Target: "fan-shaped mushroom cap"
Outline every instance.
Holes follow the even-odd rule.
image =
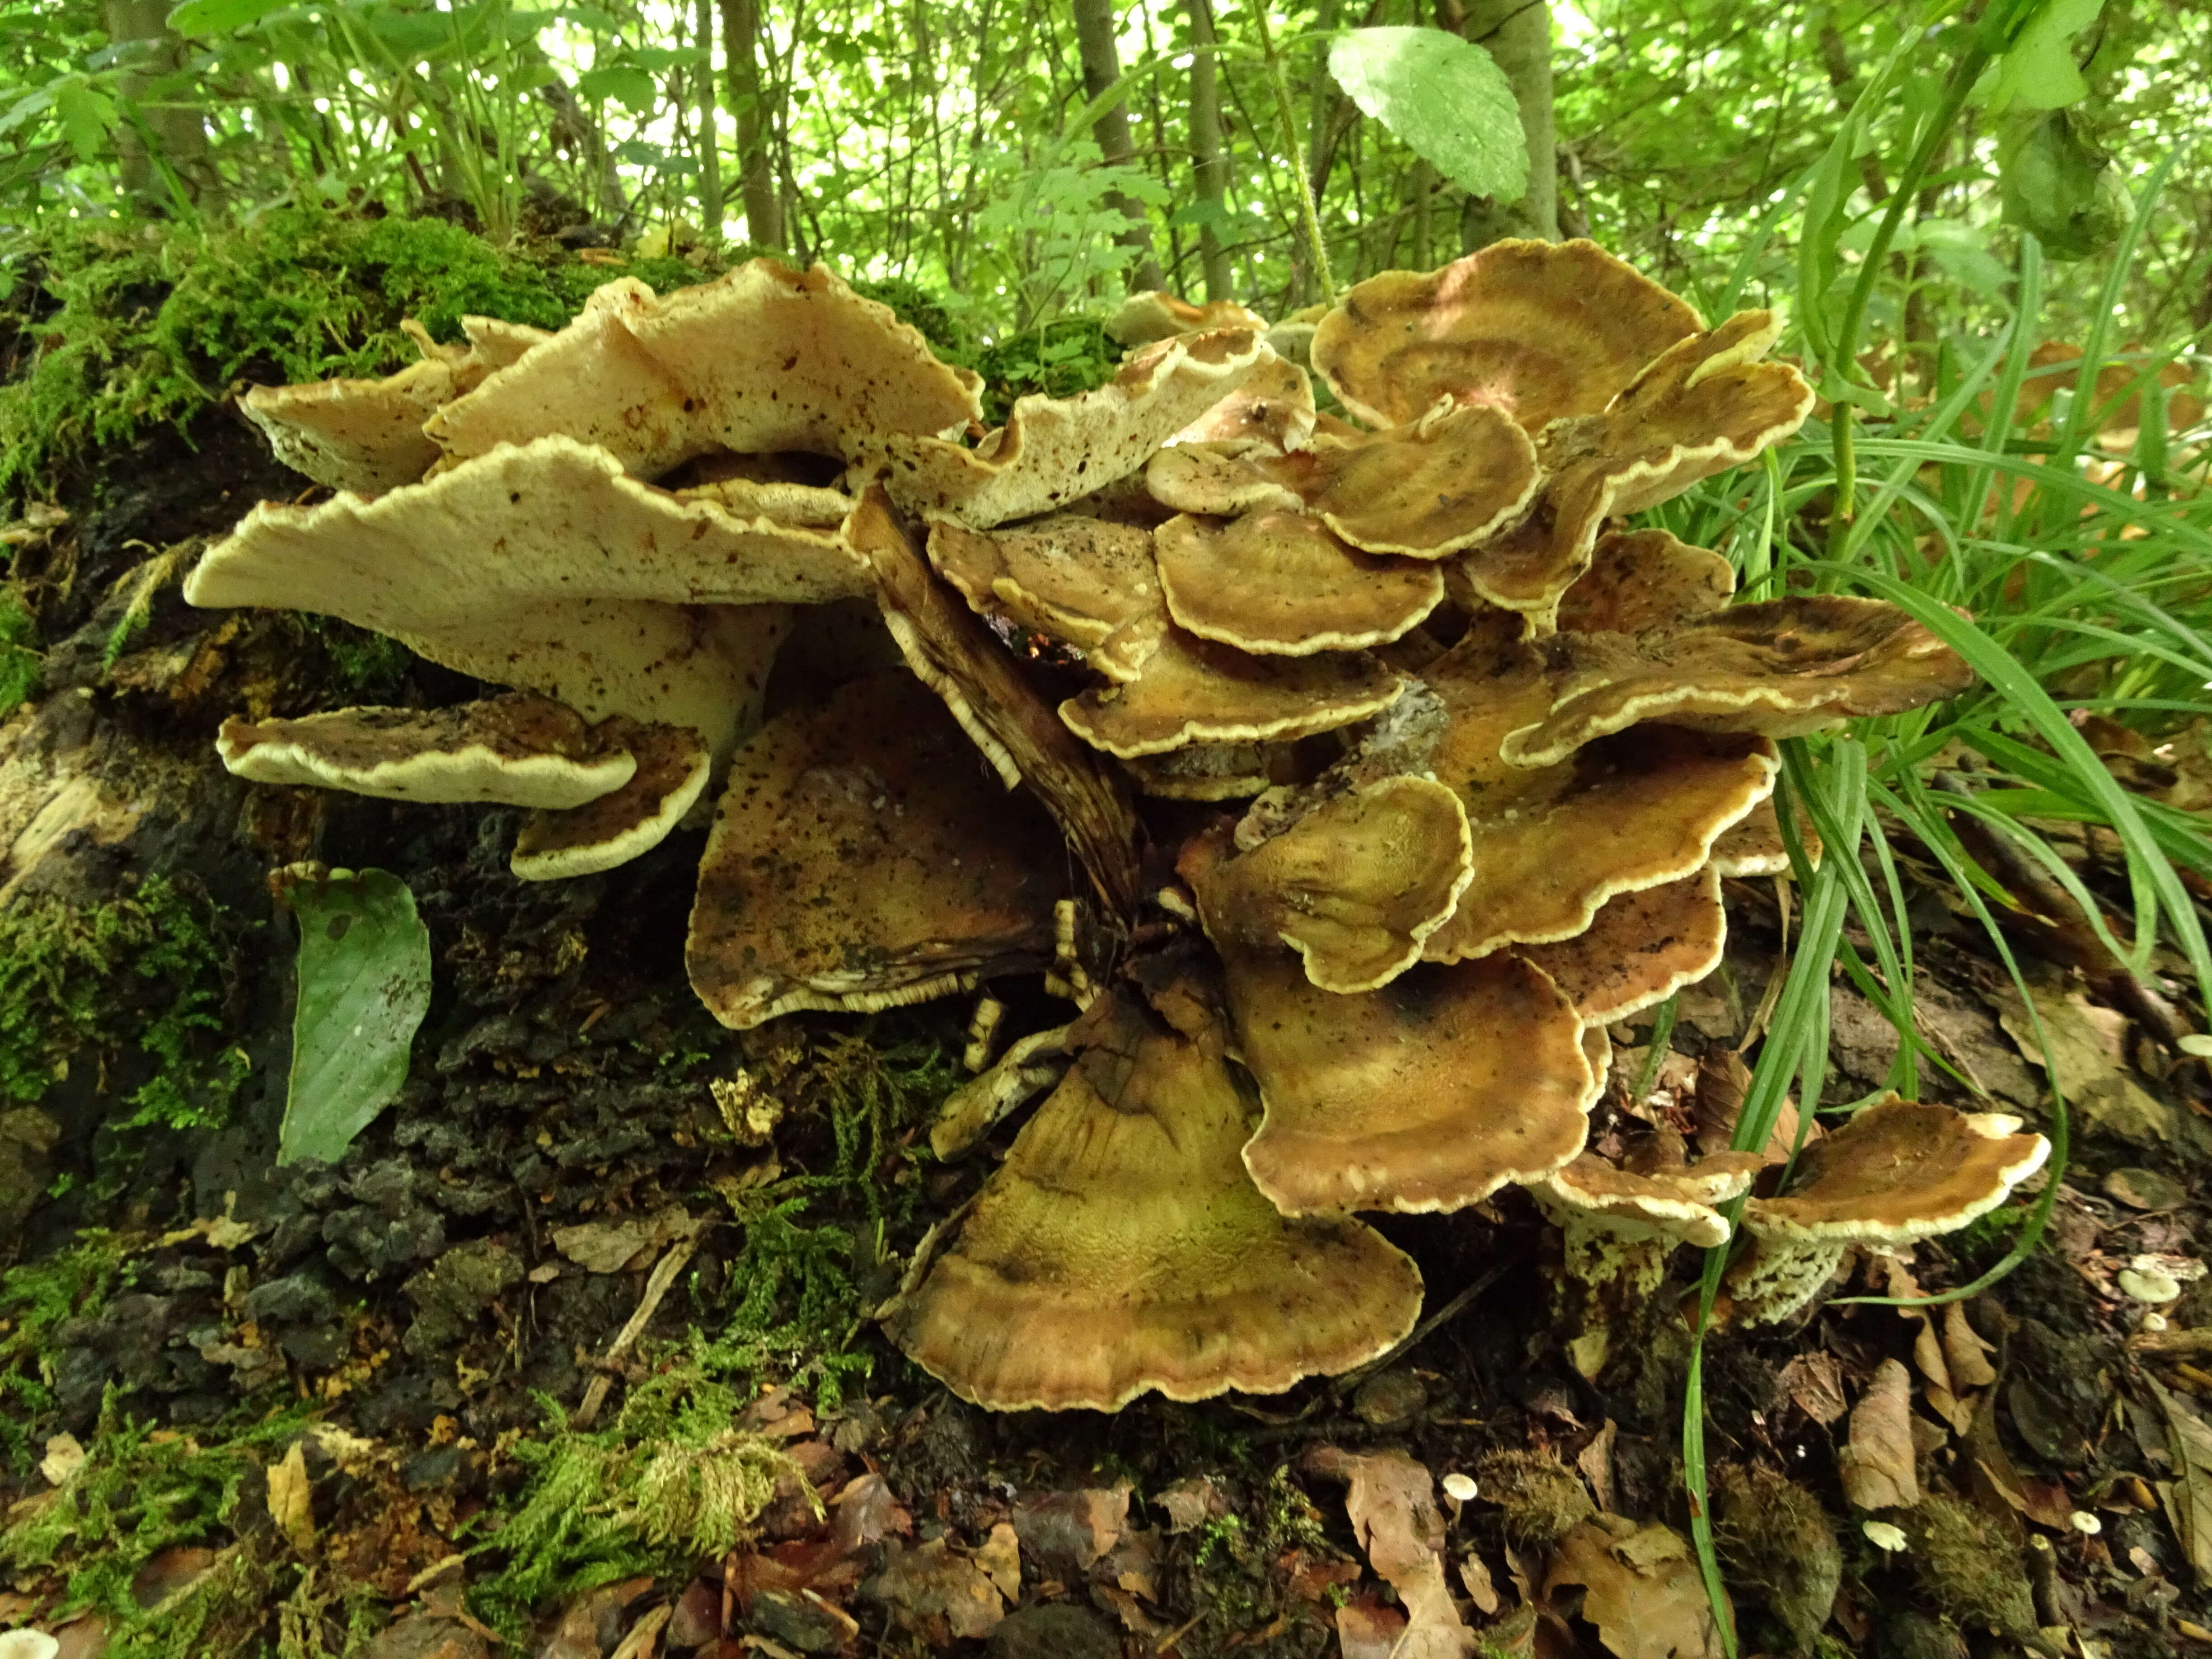
[[[1325,799],[1281,832],[1236,857],[1199,856],[1185,861],[1206,933],[1218,946],[1287,945],[1297,951],[1315,985],[1348,994],[1386,984],[1420,958],[1424,941],[1449,915],[1473,876],[1466,817],[1456,795],[1432,780],[1401,775]]]
[[[879,486],[870,486],[848,524],[847,533],[875,575],[878,606],[907,665],[943,702],[1011,788],[1024,783],[1048,809],[1111,912],[1125,916],[1133,908],[1140,887],[1138,863],[1143,837],[1124,781],[1069,732],[983,623],[933,578],[922,552],[890,509]]]
[[[1552,684],[1537,649],[1510,636],[1511,620],[1492,612],[1421,677],[1444,711],[1427,764],[1436,777],[1455,791],[1467,808],[1476,874],[1450,920],[1431,936],[1424,951],[1429,960],[1449,961],[1483,955],[1504,944],[1567,939],[1586,929],[1605,900],[1687,876],[1705,865],[1714,838],[1771,792],[1779,760],[1771,742],[1754,737],[1705,734],[1654,726],[1607,739],[1548,768],[1531,769],[1507,763],[1498,752],[1502,738],[1552,702]]]
[[[1738,1311],[1755,1323],[1779,1321],[1804,1306],[1833,1273],[1847,1245],[1892,1249],[1956,1230],[2004,1201],[2015,1186],[2043,1166],[2051,1148],[2040,1134],[2020,1133],[2020,1119],[2002,1114],[1963,1114],[1947,1107],[1907,1103],[1893,1095],[1858,1112],[1845,1126],[1805,1148],[1790,1192],[1781,1198],[1748,1200],[1742,1218],[1758,1248],[1730,1269],[1729,1285]]]
[[[1413,421],[1443,395],[1502,408],[1533,433],[1556,418],[1602,410],[1662,351],[1704,326],[1695,309],[1586,240],[1559,244],[1510,240],[1495,243],[1431,273],[1385,272],[1356,285],[1320,323],[1311,347],[1313,364],[1351,412],[1380,428]]]
[[[799,1008],[873,1010],[970,988],[982,974],[1042,966],[1052,956],[1054,906],[1065,860],[1051,824],[1028,799],[1005,796],[937,701],[909,676],[896,672],[850,683],[818,709],[793,711],[772,720],[736,753],[702,865],[685,957],[693,988],[720,1021],[741,1030]]]
[[[1630,1294],[1647,1294],[1658,1288],[1671,1250],[1681,1243],[1708,1249],[1728,1242],[1729,1221],[1714,1207],[1745,1193],[1763,1164],[1758,1153],[1721,1152],[1689,1166],[1681,1161],[1678,1142],[1673,1158],[1642,1170],[1621,1168],[1587,1151],[1539,1182],[1528,1183],[1540,1205],[1564,1230],[1569,1276],[1595,1286],[1620,1281]]]
[[[1388,708],[1407,683],[1366,653],[1326,653],[1303,658],[1258,657],[1168,626],[1127,682],[1083,694],[1060,705],[1060,719],[1088,744],[1125,759],[1167,752],[1191,744],[1294,739],[1349,725]]]
[[[1267,319],[1237,301],[1219,300],[1197,304],[1163,290],[1154,289],[1129,294],[1102,326],[1106,336],[1121,345],[1133,348],[1192,332],[1227,328],[1246,329],[1264,332],[1268,326]]]
[[[1722,834],[1713,845],[1711,867],[1723,878],[1786,874],[1790,871],[1790,858],[1771,798],[1768,799]],[[1810,822],[1800,816],[1796,825],[1801,845],[1812,866],[1817,868],[1823,853],[1822,841]]]
[[[1548,766],[1593,739],[1648,720],[1709,732],[1756,732],[1785,737],[1838,726],[1850,718],[1905,710],[1964,690],[1974,678],[1962,659],[1923,626],[1886,602],[1841,596],[1805,596],[1741,605],[1638,638],[1619,635],[1562,635],[1541,647],[1559,692],[1544,718],[1505,736],[1501,751],[1515,766]]]
[[[1191,744],[1158,755],[1137,757],[1121,762],[1140,793],[1155,798],[1217,802],[1253,796],[1273,786],[1294,781],[1302,770],[1295,745],[1285,744],[1230,743]]]
[[[1001,530],[977,532],[948,522],[939,522],[929,531],[928,560],[980,615],[1003,614],[1018,624],[1081,647],[1097,647],[1122,623],[1157,610],[1162,602],[1152,557],[1152,534],[1140,527],[1064,513]]]
[[[1246,514],[1225,525],[1186,515],[1170,521],[1155,534],[1155,553],[1162,590],[1176,622],[1194,635],[1260,654],[1303,657],[1386,643],[1420,623],[1444,597],[1443,574],[1431,563],[1365,554],[1348,546],[1319,520],[1299,513],[1269,511]]]
[[[1344,996],[1316,988],[1291,952],[1231,945],[1224,953],[1238,1056],[1256,1080],[1267,1112],[1243,1158],[1258,1188],[1287,1215],[1362,1208],[1423,1212],[1462,1208],[1512,1182],[1533,1180],[1571,1158],[1584,1146],[1587,1112],[1598,1093],[1572,1007],[1543,973],[1508,952],[1451,966],[1419,965],[1374,992]]]
[[[607,449],[631,475],[649,478],[716,447],[744,453],[799,449],[853,460],[878,453],[885,434],[933,434],[981,419],[980,378],[938,362],[921,334],[818,265],[802,274],[764,258],[663,297],[631,278],[603,285],[567,328],[471,393],[439,410],[424,428],[454,460],[557,433]]]
[[[1796,430],[1812,408],[1814,394],[1792,366],[1758,362],[1778,334],[1779,323],[1770,312],[1746,312],[1670,348],[1601,413],[1559,422],[1545,428],[1537,440],[1538,459],[1548,475],[1539,508],[1516,530],[1463,556],[1459,571],[1474,590],[1489,602],[1548,620],[1566,589],[1588,568],[1595,538],[1607,516],[1636,512],[1670,499],[1698,480],[1746,461]]]
[[[1723,609],[1735,591],[1735,568],[1722,555],[1683,543],[1665,530],[1607,532],[1596,542],[1589,568],[1562,595],[1555,623],[1559,632],[1610,632],[1632,635],[1691,622]]]
[[[1207,1398],[1232,1389],[1276,1393],[1305,1376],[1346,1370],[1387,1351],[1410,1330],[1420,1310],[1420,1277],[1411,1261],[1364,1224],[1347,1219],[1286,1220],[1253,1188],[1238,1158],[1250,1109],[1223,1055],[1218,1028],[1185,1035],[1165,1028],[1119,994],[1103,995],[1070,1034],[1080,1058],[1028,1124],[918,1288],[898,1297],[884,1316],[891,1340],[960,1396],[991,1408],[1116,1409],[1151,1389],[1178,1401]]]
[[[549,880],[596,873],[628,862],[658,846],[693,807],[708,781],[714,757],[698,732],[690,728],[637,723],[617,717],[597,728],[602,744],[619,745],[635,759],[635,772],[623,786],[584,805],[561,811],[539,811],[525,821],[509,862],[513,872],[523,880]]]
[[[1170,446],[1212,442],[1261,442],[1278,453],[1303,448],[1315,430],[1316,414],[1310,374],[1297,363],[1280,356],[1259,364],[1228,394],[1167,441]]]
[[[1160,451],[1146,466],[1146,485],[1161,502],[1186,512],[1224,514],[1275,508],[1310,510],[1343,540],[1366,552],[1434,559],[1487,539],[1522,514],[1540,483],[1534,446],[1517,424],[1496,409],[1441,400],[1416,422],[1377,434],[1320,439],[1310,448],[1284,455],[1257,443],[1177,446]]]
[[[894,500],[908,511],[983,528],[1060,508],[1139,469],[1160,445],[1231,391],[1272,355],[1249,330],[1220,330],[1167,339],[1135,352],[1107,386],[1059,400],[1033,394],[1018,399],[1006,422],[973,449],[933,436],[895,435],[887,440],[891,466],[885,483]]]
[[[1696,874],[1611,897],[1602,904],[1583,933],[1553,943],[1517,946],[1518,953],[1538,965],[1559,984],[1587,1025],[1605,1025],[1658,1002],[1711,972],[1721,963],[1727,935],[1718,871],[1710,863]]]
[[[228,770],[255,782],[336,788],[363,795],[420,802],[491,802],[550,809],[574,809],[629,784],[638,764],[615,733],[592,727],[573,709],[536,695],[513,694],[437,710],[366,707],[255,723],[234,716],[223,722],[216,745]]]

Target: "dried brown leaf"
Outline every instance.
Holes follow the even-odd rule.
[[[1585,1590],[1581,1616],[1596,1626],[1605,1647],[1619,1659],[1720,1659],[1724,1642],[1689,1544],[1671,1528],[1658,1523],[1641,1525],[1613,1516],[1573,1528],[1560,1541],[1544,1583],[1547,1596],[1560,1585],[1580,1584]]]
[[[1920,1500],[1912,1437],[1910,1376],[1899,1361],[1884,1360],[1850,1413],[1848,1441],[1838,1455],[1838,1470],[1846,1497],[1856,1508],[1870,1510],[1912,1506]]]
[[[941,1649],[952,1638],[979,1638],[988,1635],[1004,1618],[1003,1602],[996,1585],[975,1560],[953,1553],[943,1536],[911,1549],[889,1540],[882,1565],[867,1589],[903,1629]]]
[[[2146,1377],[2166,1418],[2174,1479],[2155,1483],[2171,1523],[2200,1586],[2212,1583],[2212,1425],[2154,1379]]]

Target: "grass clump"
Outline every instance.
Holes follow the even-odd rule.
[[[639,259],[620,269],[581,263],[560,248],[501,250],[441,219],[366,218],[328,209],[294,206],[275,209],[240,227],[152,224],[129,229],[102,221],[70,228],[14,259],[17,275],[0,319],[14,325],[21,367],[0,395],[0,497],[53,489],[57,476],[94,447],[123,443],[164,422],[181,426],[224,396],[239,377],[286,382],[388,374],[416,356],[398,325],[413,315],[439,340],[457,339],[463,314],[481,314],[550,329],[568,321],[592,289],[617,276],[632,275],[665,289],[712,276],[678,259]]]
[[[194,887],[158,875],[143,877],[106,903],[85,908],[42,897],[21,899],[0,915],[0,1103],[35,1105],[80,1058],[136,1055],[147,1078],[125,1097],[102,1127],[108,1138],[143,1128],[195,1129],[223,1126],[248,1068],[243,1052],[223,1042],[228,1026],[222,1015],[239,972],[242,941],[233,919]]]
[[[737,1390],[691,1364],[681,1364],[633,1387],[612,1426],[599,1432],[572,1432],[559,1402],[540,1396],[549,1423],[545,1437],[517,1443],[513,1454],[535,1471],[522,1503],[489,1543],[508,1556],[507,1568],[479,1592],[480,1613],[495,1626],[518,1638],[527,1631],[531,1609],[552,1596],[569,1596],[641,1572],[658,1573],[726,1553],[745,1534],[787,1474],[805,1485],[797,1466],[775,1443],[731,1426],[743,1402]]]

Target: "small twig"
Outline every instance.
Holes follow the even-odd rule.
[[[1489,1271],[1458,1292],[1432,1316],[1420,1322],[1407,1336],[1382,1355],[1336,1377],[1334,1387],[1339,1394],[1398,1359],[1422,1342],[1437,1329],[1463,1310],[1474,1299],[1495,1283],[1513,1263],[1510,1261],[1495,1264]]]
[[[638,1307],[609,1346],[601,1360],[607,1364],[618,1360],[638,1339],[696,1247],[695,1237],[676,1240],[653,1270]],[[611,1375],[605,1371],[592,1378],[569,1426],[579,1432],[591,1428],[611,1386]]]

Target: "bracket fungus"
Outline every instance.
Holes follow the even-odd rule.
[[[1708,1249],[1728,1242],[1731,1228],[1717,1206],[1745,1194],[1763,1163],[1758,1153],[1721,1152],[1687,1164],[1678,1139],[1654,1136],[1668,1145],[1643,1150],[1646,1156],[1618,1165],[1586,1152],[1530,1188],[1540,1208],[1563,1228],[1567,1275],[1592,1289],[1617,1285],[1628,1296],[1646,1296],[1659,1287],[1671,1251],[1681,1243]]]
[[[1353,420],[1317,411],[1306,370],[1273,353],[1257,316],[1148,295],[1121,319],[1134,348],[1109,385],[1063,398],[1029,397],[986,434],[977,379],[829,273],[757,261],[668,296],[617,281],[551,337],[483,324],[389,380],[251,394],[282,455],[344,494],[312,506],[261,505],[188,579],[192,603],[302,608],[343,617],[515,695],[434,713],[362,710],[225,727],[224,753],[246,776],[530,806],[514,867],[538,879],[602,869],[654,843],[718,790],[684,952],[694,988],[719,1020],[743,1029],[801,1010],[873,1010],[1027,975],[1079,1011],[1072,1025],[975,1042],[977,1067],[934,1137],[951,1157],[1056,1079],[999,1170],[884,1312],[893,1339],[962,1396],[989,1406],[1114,1408],[1149,1389],[1182,1400],[1346,1370],[1383,1352],[1413,1325],[1421,1287],[1412,1262],[1348,1212],[1455,1211],[1518,1182],[1621,1262],[1666,1237],[1709,1237],[1738,1161],[1619,1170],[1585,1153],[1617,1020],[1709,971],[1725,942],[1721,878],[1781,868],[1774,738],[1950,695],[1969,677],[1941,641],[1887,605],[1803,594],[1740,606],[1723,556],[1616,521],[1784,438],[1812,405],[1763,311],[1717,324],[1589,243],[1500,242],[1432,273],[1376,276],[1310,325],[1311,362]],[[1876,1107],[1811,1153],[1800,1191],[1751,1206],[1759,1248],[1735,1287],[1746,1309],[1808,1291],[1850,1237],[1855,1148],[1930,1108]],[[1891,1168],[1887,1195],[1932,1194],[1891,1232],[1929,1231],[1996,1200],[2043,1155],[2008,1125],[1943,1114],[1944,1180]]]
[[[1860,1110],[1847,1124],[1809,1146],[1800,1158],[1791,1190],[1781,1197],[1747,1200],[1742,1219],[1753,1249],[1731,1266],[1726,1284],[1738,1316],[1751,1323],[1780,1322],[1812,1302],[1853,1245],[1892,1252],[1958,1229],[2002,1203],[2048,1159],[2051,1143],[2040,1134],[2021,1133],[2021,1120],[2008,1115],[1962,1113],[1941,1105],[1907,1103],[1893,1095]]]

